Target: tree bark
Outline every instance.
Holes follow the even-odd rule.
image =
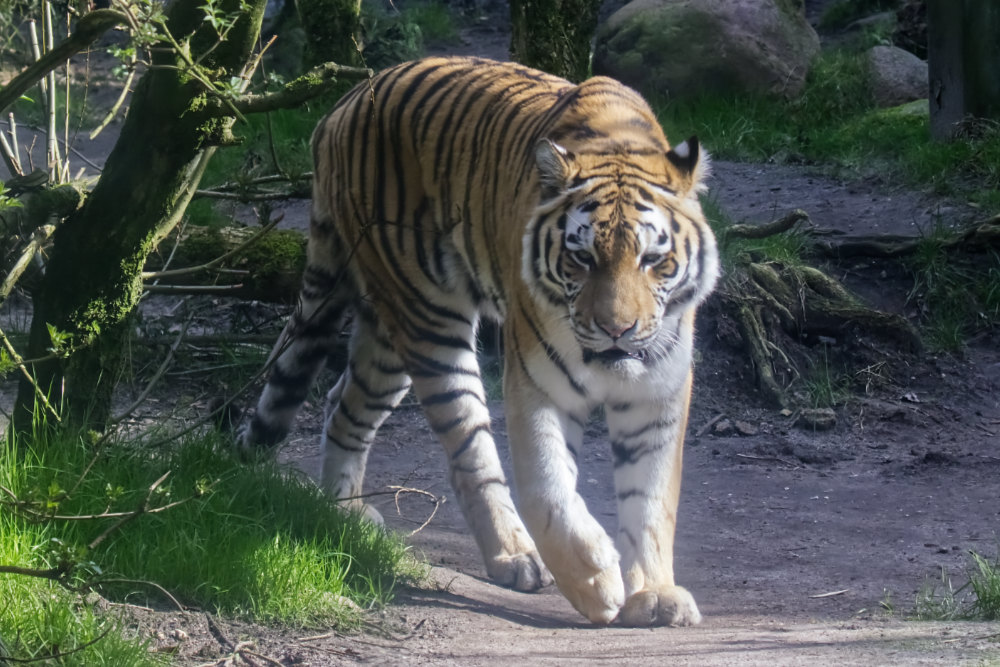
[[[512,29],[511,54],[515,61],[576,82],[586,79],[590,74],[591,45],[597,25],[600,0],[511,0],[511,25]]]
[[[300,22],[306,34],[306,46],[304,58],[307,65],[312,66],[331,61],[344,65],[360,65],[360,54],[359,49],[361,45],[360,24],[360,0],[296,0]]]
[[[138,83],[120,138],[108,159],[100,179],[83,207],[61,224],[56,232],[45,275],[33,300],[34,308],[29,341],[29,357],[43,360],[33,365],[32,373],[39,387],[49,394],[52,403],[65,405],[64,422],[81,427],[102,428],[110,414],[112,389],[119,374],[128,319],[141,293],[141,271],[149,253],[178,221],[197,186],[215,142],[228,134],[232,118],[213,118],[200,111],[207,92],[188,72],[179,54],[158,49],[151,67]],[[260,27],[266,0],[253,0],[246,12],[240,14],[226,41],[214,48],[217,36],[207,25],[197,0],[176,0],[168,9],[168,29],[179,41],[190,35],[190,55],[209,71],[237,77],[250,58]],[[21,384],[13,418],[14,432],[29,433],[35,402],[34,389],[26,379]],[[71,347],[78,351],[65,358],[51,358],[49,325],[71,336]],[[236,11],[239,7],[237,0],[224,0],[223,10]]]
[[[1000,52],[1000,4],[981,0],[928,0],[928,63],[929,67],[931,132],[934,139],[949,140],[954,138],[961,122],[968,117],[981,118],[1000,118]]]

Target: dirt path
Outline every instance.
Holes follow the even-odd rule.
[[[490,584],[449,489],[441,450],[417,407],[404,407],[382,428],[370,461],[368,484],[372,492],[400,483],[450,498],[430,524],[410,540],[434,567],[429,588],[404,590],[384,618],[406,639],[367,642],[358,648],[357,660],[399,664],[490,665],[500,657],[537,665],[582,663],[723,665],[880,664],[992,664],[1000,659],[1000,624],[908,622],[919,590],[946,569],[960,586],[970,550],[996,556],[998,543],[1000,456],[1000,352],[995,345],[970,349],[964,360],[931,357],[878,378],[869,394],[838,409],[838,427],[822,434],[801,430],[779,413],[759,406],[741,382],[736,362],[703,323],[700,361],[687,448],[677,544],[678,581],[692,589],[706,620],[697,628],[641,630],[590,627],[555,590],[523,595]],[[842,233],[918,233],[944,212],[956,219],[965,210],[918,193],[880,189],[869,183],[844,183],[789,166],[717,164],[714,194],[735,219],[764,221],[793,207],[806,208],[818,225]],[[579,484],[593,514],[613,531],[615,515],[609,449],[601,422],[588,426]],[[312,406],[302,418],[283,456],[311,473],[318,467],[319,412]],[[390,497],[375,503],[392,527],[408,532],[421,523],[430,509],[425,498],[404,497],[399,515]],[[506,455],[502,406],[495,405],[493,428]],[[752,436],[706,427],[720,415]],[[343,648],[350,640],[328,640]]]

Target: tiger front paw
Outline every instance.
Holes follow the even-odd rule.
[[[578,523],[558,541],[551,539],[547,542],[546,557],[559,589],[576,610],[596,624],[607,625],[615,619],[625,599],[624,586],[619,566],[619,555],[613,543],[598,523],[590,516],[587,521]]]
[[[532,592],[549,585],[553,582],[553,577],[542,561],[536,550],[510,555],[498,556],[489,560],[486,565],[488,576],[499,585],[523,592]]]
[[[679,586],[669,586],[651,590],[640,590],[629,597],[619,615],[619,620],[623,625],[633,627],[665,626],[678,627],[697,625],[701,620],[701,615],[693,597],[687,590]]]

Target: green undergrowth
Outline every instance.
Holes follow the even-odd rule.
[[[817,163],[831,166],[843,175],[894,180],[914,186],[930,187],[936,193],[964,197],[989,211],[1000,210],[1000,124],[988,122],[973,123],[963,128],[955,142],[943,143],[930,140],[928,105],[920,102],[889,109],[876,109],[862,53],[851,49],[825,51],[814,63],[801,96],[791,101],[761,97],[739,98],[706,97],[693,102],[653,102],[668,135],[678,140],[695,133],[712,154],[723,159],[757,162]]]
[[[775,262],[786,265],[802,265],[805,261],[804,256],[808,248],[808,239],[805,234],[794,228],[785,232],[758,239],[752,239],[728,236],[725,230],[735,222],[719,201],[710,194],[701,198],[702,210],[718,241],[723,278],[738,278],[737,266],[753,261]]]
[[[904,261],[915,281],[907,300],[918,309],[925,338],[932,348],[951,352],[961,349],[968,338],[983,330],[1000,325],[1000,254],[994,251],[965,256],[959,255],[947,249],[945,242],[949,237],[948,229],[935,228],[922,238],[915,253]]]
[[[915,618],[919,620],[941,620],[946,621],[959,620],[1000,621],[1000,556],[992,559],[975,552],[969,552],[969,561],[966,572],[967,582],[956,588],[950,575],[943,569],[939,580],[926,583],[917,594],[914,612]]]
[[[397,581],[421,577],[421,568],[408,554],[402,540],[373,525],[344,514],[308,480],[272,462],[240,463],[216,435],[186,438],[176,445],[152,451],[133,444],[108,445],[98,451],[77,439],[55,438],[18,452],[8,442],[0,460],[0,484],[28,504],[27,510],[47,515],[82,516],[132,512],[145,504],[151,510],[118,526],[113,516],[83,520],[34,517],[6,506],[0,514],[0,564],[39,569],[62,567],[64,587],[47,579],[0,573],[0,638],[14,657],[27,659],[79,647],[107,630],[108,635],[64,664],[143,664],[146,642],[113,613],[99,613],[93,603],[101,598],[169,610],[175,608],[171,597],[185,605],[254,622],[306,627],[355,626],[361,619],[361,610],[387,603]],[[109,528],[107,537],[88,547]]]

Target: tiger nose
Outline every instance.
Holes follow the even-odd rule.
[[[624,336],[632,331],[637,326],[637,319],[630,324],[610,323],[596,322],[597,326],[615,341],[617,341]]]

